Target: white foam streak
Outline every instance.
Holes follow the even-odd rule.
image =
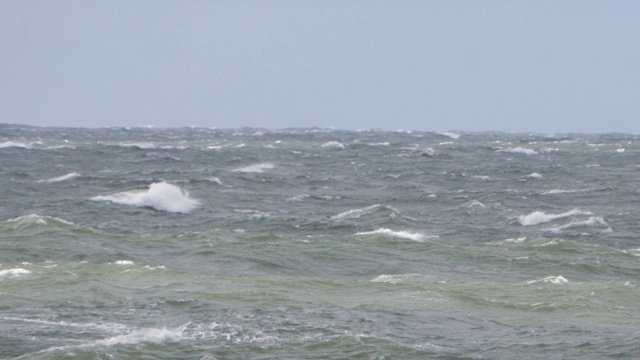
[[[329,141],[331,142],[327,142],[321,145],[321,147],[326,148],[332,148],[343,149],[345,148],[344,144],[341,143],[336,141]]]
[[[367,232],[360,232],[355,235],[383,235],[389,237],[399,238],[411,240],[419,242],[423,242],[426,238],[435,236],[427,236],[423,234],[419,233],[413,233],[406,231],[395,231],[385,228],[381,228],[376,230]]]
[[[587,227],[606,227],[605,231],[612,231],[607,222],[603,218],[599,217],[591,217],[585,220],[572,221],[569,223],[558,227],[547,229],[552,232],[560,232],[567,229],[586,226]]]
[[[95,341],[94,343],[86,345],[87,347],[97,345],[109,346],[118,345],[129,345],[143,343],[153,343],[158,344],[167,341],[180,341],[182,338],[182,331],[176,330],[150,328],[148,329],[143,329],[135,330],[127,334],[119,335],[102,340]]]
[[[551,189],[553,190],[546,191],[541,193],[541,195],[550,195],[568,193],[574,193],[579,191],[577,190],[571,190],[555,189]]]
[[[64,175],[52,178],[45,180],[40,180],[37,182],[41,182],[52,183],[61,182],[73,179],[82,176],[79,174],[74,172]]]
[[[144,150],[150,149],[154,149],[156,146],[152,143],[123,143],[116,145],[120,147],[139,149],[146,149]]]
[[[6,223],[14,223],[18,226],[29,225],[33,224],[42,225],[48,225],[49,221],[58,222],[66,225],[75,226],[73,223],[59,218],[48,216],[43,216],[35,214],[26,215],[6,220]]]
[[[514,148],[511,148],[502,150],[503,152],[507,152],[520,154],[529,155],[534,155],[538,154],[535,150],[526,148],[518,147]]]
[[[547,214],[540,211],[536,211],[530,214],[520,216],[518,219],[521,225],[526,226],[536,225],[542,223],[546,223],[558,219],[578,215],[591,215],[590,212],[583,211],[576,209],[563,213],[559,214]]]
[[[563,276],[559,275],[560,276],[552,276],[546,277],[542,279],[537,280],[527,281],[527,284],[544,283],[549,283],[558,285],[570,282],[565,278]]]
[[[31,272],[25,269],[21,268],[12,268],[14,269],[10,269],[0,270],[0,277],[8,276],[9,277],[17,277],[21,275],[30,274]]]
[[[379,283],[385,283],[396,284],[400,282],[401,282],[409,277],[414,276],[413,274],[383,274],[371,280],[370,281],[370,282]]]
[[[135,265],[133,261],[125,260],[117,260],[119,261],[116,261],[112,264],[123,266]]]
[[[376,204],[364,208],[358,209],[352,209],[330,217],[329,220],[339,221],[343,220],[348,219],[358,218],[366,214],[372,213],[382,207],[380,204]]]
[[[233,172],[254,173],[262,173],[268,170],[272,170],[275,166],[271,163],[258,163],[260,164],[255,164],[244,167],[239,168],[232,170]]]
[[[20,143],[11,141],[5,141],[7,142],[0,143],[0,149],[3,148],[14,148],[31,149],[31,144]]]
[[[175,213],[189,213],[194,210],[200,205],[199,201],[190,197],[188,192],[177,186],[164,182],[160,182],[151,184],[148,190],[140,190],[128,191],[105,196],[95,196],[89,200],[100,202],[110,202],[122,205],[126,205],[138,207],[150,207],[157,210]]]
[[[436,133],[454,139],[459,139],[461,135],[456,133],[443,131],[444,132],[438,132]]]

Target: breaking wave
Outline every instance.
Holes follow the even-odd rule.
[[[52,178],[45,180],[40,180],[36,182],[41,182],[52,183],[61,182],[73,179],[82,176],[79,174],[74,172],[64,175]]]
[[[518,217],[518,221],[521,225],[525,226],[529,226],[550,222],[554,220],[578,215],[591,215],[591,212],[582,211],[577,209],[573,209],[573,210],[559,214],[547,214],[540,211],[536,211],[530,214]]]
[[[367,232],[360,232],[355,235],[381,235],[389,237],[399,238],[411,240],[419,242],[423,242],[427,238],[436,236],[429,236],[419,233],[413,233],[406,231],[395,231],[385,228],[381,228],[376,230]]]
[[[262,173],[268,170],[272,170],[275,166],[271,163],[258,163],[260,164],[255,164],[244,167],[234,169],[233,172],[254,173]]]
[[[111,195],[92,197],[90,200],[98,202],[110,202],[118,204],[139,207],[150,207],[160,211],[176,213],[189,213],[200,206],[200,202],[190,197],[187,191],[166,182],[152,183],[147,190],[138,190],[122,192]]]

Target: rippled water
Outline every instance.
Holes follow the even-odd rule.
[[[0,358],[41,359],[272,359],[339,359],[348,358],[393,359],[635,358],[640,351],[639,279],[640,271],[640,139],[631,135],[446,133],[294,129],[275,131],[259,129],[55,129],[0,125],[0,343]]]

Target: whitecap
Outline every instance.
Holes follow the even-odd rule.
[[[527,284],[544,283],[559,284],[568,283],[569,281],[565,278],[563,276],[559,275],[560,276],[550,276],[537,280],[535,280],[527,281]]]
[[[176,342],[182,339],[183,335],[181,330],[170,330],[166,328],[150,328],[144,329],[135,330],[127,334],[119,335],[105,339],[96,341],[90,344],[84,345],[87,347],[91,347],[97,345],[107,346],[120,345],[130,345],[142,343],[150,343],[159,344],[168,341],[172,341]]]
[[[119,260],[114,262],[113,263],[113,264],[123,266],[134,265],[134,262],[129,260]]]
[[[434,236],[427,236],[423,234],[419,233],[413,233],[406,231],[395,231],[385,228],[381,228],[376,230],[367,232],[360,232],[355,235],[383,235],[388,237],[392,237],[406,239],[415,241],[419,242],[423,242],[426,238],[431,237],[436,237]]]
[[[441,135],[446,136],[453,139],[459,139],[461,135],[453,132],[441,131],[443,132],[437,132],[437,134]]]
[[[329,141],[331,142],[327,142],[321,145],[321,147],[326,148],[334,148],[343,149],[346,147],[341,142],[333,141]]]
[[[10,269],[0,270],[0,277],[8,276],[9,277],[17,277],[21,275],[30,274],[31,272],[25,269],[21,268],[12,268],[14,269]]]
[[[257,163],[259,164],[255,164],[244,167],[234,169],[233,172],[255,173],[262,173],[268,170],[270,170],[274,169],[274,165],[271,163]]]
[[[409,276],[406,274],[383,274],[369,281],[371,282],[396,284],[400,282],[401,282]]]
[[[544,177],[540,174],[535,172],[533,173],[532,173],[526,176],[527,178],[536,179],[541,179]]]
[[[15,148],[30,149],[32,148],[31,144],[21,143],[10,141],[5,141],[7,142],[0,143],[0,149],[5,148]]]
[[[263,219],[271,216],[269,215],[272,215],[268,212],[264,212],[256,210],[244,210],[238,209],[233,211],[241,214],[246,215],[251,219]]]
[[[347,219],[359,218],[364,215],[372,213],[379,209],[383,207],[383,206],[379,204],[375,204],[364,208],[356,209],[349,210],[333,216],[328,219],[336,221],[341,221]]]
[[[218,184],[218,185],[222,186],[223,185],[222,181],[219,178],[215,177],[210,177],[206,179],[206,180],[212,183]]]
[[[475,207],[486,208],[486,205],[477,200],[472,200],[468,202],[467,202],[465,206],[469,208]]]
[[[549,222],[554,220],[571,216],[580,215],[591,215],[590,212],[583,211],[576,209],[563,213],[559,214],[547,214],[540,211],[536,211],[530,214],[518,217],[518,220],[521,225],[526,226],[537,225],[537,224]]]
[[[100,202],[110,202],[122,205],[126,205],[138,207],[150,207],[157,210],[175,213],[189,213],[195,209],[200,205],[199,201],[190,197],[187,191],[166,182],[152,183],[147,190],[138,190],[122,192],[111,195],[93,197],[89,200]]]
[[[578,190],[569,190],[557,189],[553,189],[541,193],[541,195],[550,195],[567,193],[571,193],[578,192]]]
[[[141,149],[152,149],[156,147],[153,143],[119,143],[121,144],[117,144],[117,146],[126,148]]]
[[[300,194],[286,199],[285,201],[288,202],[301,202],[311,197],[307,194]]]
[[[517,148],[514,148],[504,149],[500,151],[507,152],[520,154],[529,155],[534,155],[538,154],[535,150],[527,148],[519,147],[515,147]]]
[[[560,232],[564,230],[579,227],[603,227],[607,228],[603,231],[612,231],[607,222],[603,218],[599,217],[591,217],[585,220],[574,220],[567,224],[560,226],[548,229],[546,230],[553,232]]]
[[[421,155],[432,157],[437,155],[437,153],[434,149],[429,147],[425,147],[425,148],[420,149],[420,152],[423,154]]]
[[[64,175],[52,178],[45,180],[40,180],[36,182],[45,182],[50,183],[61,182],[73,179],[82,176],[79,174],[74,172]]]
[[[30,214],[6,220],[6,223],[12,223],[18,226],[34,225],[48,225],[49,222],[55,222],[63,224],[73,226],[77,226],[73,223],[59,218],[48,216],[43,216],[36,214]]]
[[[370,143],[367,145],[374,146],[390,146],[390,143],[388,142],[381,142],[379,143]]]

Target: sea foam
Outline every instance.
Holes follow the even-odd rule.
[[[364,208],[356,209],[349,210],[330,217],[328,218],[334,221],[341,221],[349,219],[356,219],[362,216],[374,213],[375,212],[380,209],[386,209],[391,211],[391,214],[389,216],[393,218],[399,214],[398,210],[390,206],[386,205],[375,204]]]
[[[11,141],[5,141],[7,142],[0,143],[0,149],[3,148],[14,148],[31,149],[31,144],[20,143]]]
[[[6,223],[10,223],[15,227],[19,227],[35,225],[48,225],[51,223],[55,224],[59,224],[71,226],[77,226],[73,223],[59,218],[48,216],[43,216],[36,214],[30,214],[6,220]]]
[[[147,190],[138,190],[122,192],[111,195],[93,197],[89,200],[100,202],[110,202],[118,204],[139,207],[150,207],[157,210],[175,213],[189,213],[194,210],[200,205],[199,201],[190,197],[187,191],[166,182],[152,183]]]
[[[538,154],[535,150],[527,148],[517,147],[515,148],[504,149],[501,151],[506,152],[515,153],[527,155],[534,155]]]
[[[272,170],[275,166],[271,163],[258,163],[260,164],[255,164],[244,167],[234,169],[233,172],[254,173],[262,173],[268,170]]]
[[[73,179],[82,176],[79,174],[74,172],[64,175],[52,178],[45,180],[40,180],[36,182],[41,182],[52,183],[61,182]]]
[[[388,237],[392,237],[406,239],[415,241],[419,242],[423,242],[426,238],[434,236],[427,236],[423,234],[419,233],[413,233],[405,231],[395,231],[385,228],[381,228],[376,230],[367,232],[360,232],[355,235],[383,235]]]
[[[446,136],[452,139],[459,139],[461,135],[456,133],[444,131],[440,132],[437,132],[437,134],[441,135]]]
[[[31,272],[25,269],[21,268],[12,268],[14,269],[10,269],[0,270],[0,277],[8,276],[9,277],[17,277],[21,275],[30,274]]]
[[[560,275],[558,276],[550,276],[537,280],[535,280],[527,281],[527,284],[544,283],[559,284],[568,283],[569,281],[564,277]]]
[[[153,328],[143,329],[135,330],[127,334],[119,335],[106,339],[95,341],[94,343],[85,345],[86,347],[97,345],[109,346],[118,345],[129,345],[143,343],[153,343],[158,344],[167,341],[178,341],[183,338],[182,331],[178,330],[171,330],[164,328],[161,329]]]
[[[341,142],[333,141],[329,141],[331,142],[327,142],[321,145],[321,147],[326,148],[332,148],[343,149],[346,147]]]
[[[559,214],[547,214],[540,211],[536,211],[532,213],[527,215],[523,215],[518,218],[519,223],[524,226],[528,226],[535,225],[542,223],[546,223],[554,220],[577,215],[591,215],[590,212],[583,211],[576,209],[563,213]]]

